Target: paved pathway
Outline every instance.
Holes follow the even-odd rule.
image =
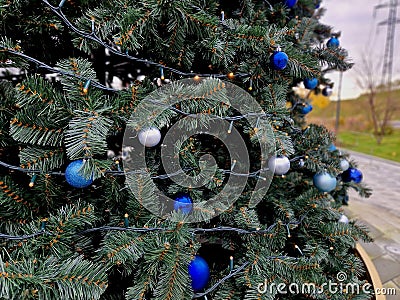
[[[373,195],[369,198],[362,198],[354,191],[350,191],[349,196],[350,197],[349,204],[345,209],[345,213],[350,217],[358,220],[366,225],[370,228],[370,234],[374,239],[374,243],[361,243],[364,248],[372,260],[379,274],[384,288],[396,288],[396,296],[386,296],[387,300],[400,300],[400,164],[398,163],[350,151],[343,150],[351,154],[350,158],[358,162],[358,166],[364,176],[363,182],[373,189]]]

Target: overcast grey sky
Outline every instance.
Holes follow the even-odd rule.
[[[382,61],[385,46],[386,36],[386,26],[377,26],[378,23],[387,19],[388,13],[388,8],[378,10],[375,17],[373,15],[375,5],[389,2],[389,0],[323,0],[321,7],[325,7],[327,10],[324,16],[322,17],[321,22],[333,27],[335,31],[341,31],[341,35],[340,40],[341,46],[348,50],[349,54],[356,66],[360,64],[362,52],[367,50],[375,52],[375,56],[378,61]],[[355,79],[358,75],[355,69],[344,73],[343,79],[342,96],[343,99],[356,97],[362,92],[357,86]],[[395,51],[393,73],[395,76],[399,74],[400,51]],[[330,98],[336,101],[339,81],[338,78],[338,73],[333,73],[329,76],[335,84],[334,89],[335,94]],[[400,49],[400,24],[398,24],[396,34],[396,40],[394,46],[395,49]],[[382,69],[381,64],[377,71],[379,76]],[[400,6],[397,10],[400,11]]]

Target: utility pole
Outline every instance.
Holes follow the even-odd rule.
[[[338,89],[338,96],[336,104],[336,112],[335,129],[335,133],[338,134],[339,127],[340,121],[341,100],[342,83],[343,79],[343,70],[340,70],[339,84]]]

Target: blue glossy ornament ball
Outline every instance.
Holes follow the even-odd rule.
[[[314,175],[313,180],[314,185],[316,186],[319,191],[324,192],[329,192],[335,189],[336,187],[337,182],[335,177],[325,172],[321,173],[318,173]]]
[[[274,51],[272,55],[270,57],[270,63],[274,70],[282,70],[285,68],[286,68],[288,61],[288,57],[286,53],[281,51]]]
[[[316,78],[305,78],[303,82],[306,89],[310,89],[311,90],[316,88],[318,84],[318,79]]]
[[[174,202],[174,210],[176,211],[180,210],[181,212],[185,214],[189,214],[191,211],[193,206],[192,201],[192,200],[189,195],[183,195],[176,197],[176,198]]]
[[[297,1],[298,0],[286,0],[285,2],[286,6],[288,6],[290,8],[294,7],[296,5]]]
[[[72,161],[67,167],[65,171],[65,178],[68,183],[72,186],[76,188],[84,188],[88,186],[93,182],[93,178],[92,177],[87,179],[80,174],[80,170],[82,167],[84,163],[82,159],[80,160]]]
[[[303,108],[302,106],[301,113],[303,114],[307,114],[312,111],[313,107],[311,104],[306,104]]]
[[[328,148],[329,151],[332,152],[337,150],[336,146],[332,143]]]
[[[203,289],[207,286],[209,280],[210,274],[209,267],[207,263],[203,258],[199,256],[195,256],[195,257],[190,263],[188,267],[189,274],[191,278],[192,282],[192,287],[194,291],[199,291]]]
[[[330,48],[335,48],[339,47],[340,43],[338,39],[336,37],[332,37],[328,40],[327,45],[327,47]]]
[[[342,178],[344,182],[348,182],[352,181],[356,183],[360,183],[362,181],[363,177],[361,171],[355,168],[349,168],[344,172],[342,174]]]

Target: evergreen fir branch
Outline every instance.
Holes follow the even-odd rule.
[[[38,169],[44,172],[60,167],[64,162],[63,153],[63,149],[42,149],[34,147],[29,146],[21,150],[19,154],[21,167],[21,168],[25,168],[34,170]]]
[[[188,299],[191,295],[191,290],[187,288],[190,284],[189,276],[187,269],[191,258],[191,254],[184,250],[180,249],[179,245],[176,245],[173,252],[167,252],[162,259],[167,268],[161,268],[161,271],[158,277],[157,285],[154,290],[154,295],[160,299],[171,300],[177,297],[180,299]]]
[[[117,264],[118,265],[123,265],[128,274],[134,271],[136,266],[138,265],[134,263],[137,261],[143,256],[144,252],[144,245],[146,240],[141,233],[129,232],[110,232],[105,236],[102,248],[99,256],[109,261],[111,265]]]
[[[35,205],[29,201],[25,199],[25,196],[15,184],[9,179],[9,178],[5,177],[0,179],[0,205],[1,209],[0,214],[2,217],[13,218],[19,217],[20,218],[28,218],[32,216],[32,213],[37,212]]]
[[[52,233],[52,235],[44,235],[31,241],[30,245],[35,248],[45,250],[46,252],[50,250],[57,258],[69,257],[74,252],[73,243],[81,237],[75,233],[83,230],[87,226],[92,226],[98,220],[98,216],[95,215],[93,206],[89,205],[85,206],[83,203],[79,202],[74,206],[68,205],[61,208],[55,214],[51,214],[48,218],[45,230]]]
[[[160,211],[163,206],[160,202],[162,200],[158,198],[155,192],[155,188],[154,184],[149,176],[144,175],[126,174],[126,182],[132,190],[136,191],[134,196],[140,205],[139,209],[144,208],[153,211]],[[141,214],[142,218],[149,219],[151,216]],[[132,214],[131,212],[128,213]]]
[[[86,59],[78,58],[62,59],[57,63],[57,67],[62,70],[65,70],[69,73],[74,74],[74,76],[62,76],[60,79],[64,90],[67,94],[70,99],[74,99],[76,101],[79,99],[85,99],[87,96],[84,90],[84,86],[86,82],[90,80],[90,84],[91,83],[96,81],[96,73],[92,68],[92,64]],[[84,80],[78,81],[77,78],[83,78]]]
[[[320,77],[321,73],[322,72],[314,67],[318,64],[316,60],[310,61],[312,62],[306,64],[304,60],[302,58],[301,60],[294,57],[291,57],[288,62],[288,64],[287,68],[289,73],[291,77],[298,78],[316,78]]]
[[[115,17],[121,15],[121,6],[115,3],[107,2],[101,2],[98,7],[92,8],[88,8],[83,16],[78,18],[76,21],[78,27],[88,32],[90,32],[92,29],[97,33],[95,34],[105,41],[110,35],[114,34],[118,27]],[[102,46],[98,44],[82,37],[78,36],[73,39],[75,47],[89,54],[95,49]]]
[[[69,28],[74,32],[84,38],[95,42],[101,45],[105,48],[109,50],[111,53],[135,62],[146,64],[160,68],[160,67],[177,75],[188,77],[193,77],[197,76],[202,77],[227,78],[228,76],[225,74],[214,74],[210,73],[206,74],[201,74],[190,72],[186,72],[170,67],[164,65],[147,59],[141,59],[120,51],[118,49],[107,44],[103,41],[93,32],[87,32],[79,29],[72,24],[61,10],[61,8],[53,6],[46,0],[42,0],[65,24]],[[243,78],[251,76],[247,73],[238,73],[234,74],[236,78]]]
[[[10,124],[10,134],[13,139],[22,143],[38,145],[43,146],[61,146],[63,138],[63,128],[56,125],[62,125],[63,121],[59,115],[50,115],[46,116],[46,120],[43,115],[41,118],[32,116],[29,115],[35,112],[33,111],[29,112],[27,111],[18,113],[11,121]],[[51,118],[52,124],[49,123],[49,119],[47,117]]]
[[[2,256],[0,256],[0,297],[4,299],[31,299],[40,295],[39,299],[44,299],[45,294],[50,295],[49,287],[44,284],[44,279],[34,267],[37,267],[37,263],[33,262],[33,259],[24,261],[17,263],[11,263],[3,260]],[[21,296],[25,294],[25,297]]]
[[[286,112],[287,95],[288,89],[287,85],[277,84],[269,84],[260,92],[263,96],[263,101],[262,105],[264,110],[268,113],[272,113],[275,112],[280,109],[284,109]]]
[[[327,67],[327,69],[323,71],[326,72],[330,70],[338,70],[345,71],[350,69],[353,65],[353,63],[349,60],[347,51],[344,49],[340,47],[336,49],[326,48],[320,47],[315,49],[314,50],[315,56],[322,60],[322,61]]]
[[[128,48],[134,51],[141,48],[143,44],[142,40],[139,41],[138,38],[141,34],[134,34],[136,30],[139,32],[148,31],[145,27],[148,23],[147,22],[150,18],[152,19],[158,17],[157,14],[151,15],[151,10],[147,9],[138,9],[132,8],[127,10],[127,12],[118,22],[118,28],[126,28],[126,30],[120,33],[115,39],[115,44],[123,47],[124,48]],[[153,26],[148,26],[151,28]]]
[[[274,129],[274,132],[276,144],[276,155],[280,155],[289,156],[294,154],[295,152],[294,145],[293,145],[291,137],[285,132],[283,132],[279,130]]]
[[[30,77],[17,85],[17,104],[20,108],[24,108],[28,106],[39,105],[37,106],[45,105],[46,109],[44,109],[42,113],[46,113],[46,110],[51,110],[60,109],[61,107],[65,107],[65,102],[61,94],[54,88],[50,82],[42,77],[38,76],[30,76]]]
[[[60,207],[65,199],[65,193],[55,177],[48,174],[38,174],[34,182],[34,185],[32,189],[35,196],[42,200],[40,202],[41,207],[46,209],[47,213],[51,213],[55,210]]]
[[[81,256],[73,258],[71,258],[61,261],[49,262],[48,283],[53,283],[55,286],[55,293],[57,298],[62,299],[89,299],[87,300],[95,299],[99,299],[104,292],[108,285],[106,271],[103,265],[86,260]]]
[[[21,50],[21,46],[17,44],[10,39],[4,36],[0,36],[0,61],[3,62],[7,61],[13,64],[10,66],[14,67],[26,69],[29,65],[22,59],[18,56],[18,55],[11,60],[8,56],[7,53],[14,53],[19,54]]]
[[[314,31],[317,25],[318,25],[318,21],[314,18],[303,18],[299,20],[296,20],[297,23],[293,29],[295,30],[295,34],[298,36],[297,41],[298,41],[300,45],[307,45],[311,43],[314,38]]]
[[[18,66],[25,69],[27,68],[27,64],[22,62],[28,61],[31,62],[35,64],[40,68],[44,69],[51,72],[52,73],[57,73],[62,75],[65,76],[71,77],[82,80],[84,82],[85,82],[89,79],[84,77],[70,72],[67,72],[61,69],[52,67],[49,65],[23,53],[18,50],[10,49],[0,44],[0,49],[17,57],[19,62]],[[107,87],[95,81],[92,81],[91,84],[96,87],[101,89],[113,92],[117,91],[117,90],[110,88]]]
[[[80,115],[70,120],[68,129],[66,130],[65,137],[65,144],[68,157],[72,160],[84,157],[85,158],[91,157],[94,155],[103,155],[107,149],[106,139],[113,122],[110,119],[96,113],[82,112],[76,112]]]
[[[0,81],[0,147],[4,147],[11,144],[13,142],[9,134],[10,121],[15,113],[15,111],[17,108],[15,104],[16,102],[15,91],[13,85],[8,81],[2,80],[4,81]]]
[[[241,207],[239,212],[235,215],[235,220],[239,227],[251,229],[260,229],[261,225],[258,219],[258,216],[256,211],[252,209],[249,209],[245,207]]]

